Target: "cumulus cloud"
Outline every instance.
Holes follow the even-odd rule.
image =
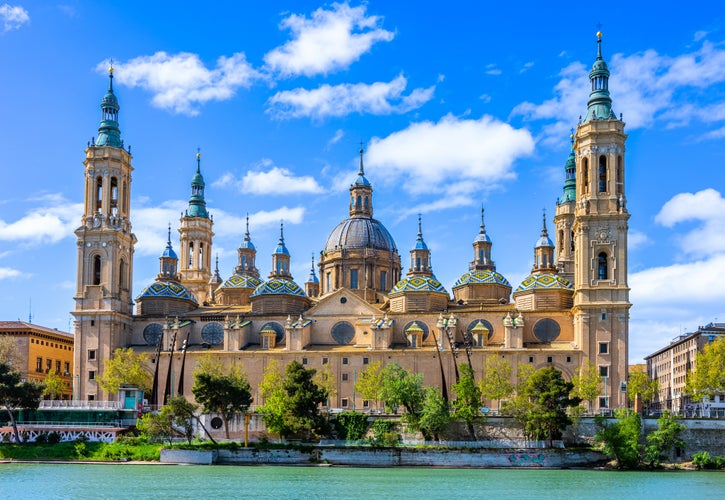
[[[428,121],[414,123],[405,129],[394,133],[384,138],[373,138],[369,146],[366,165],[370,172],[382,171],[388,181],[399,182],[404,189],[414,193],[447,190],[449,182],[458,185],[460,189],[480,189],[514,177],[513,166],[515,161],[532,153],[535,143],[528,130],[515,128],[490,116],[484,116],[479,119],[460,119],[449,114],[436,123]]]
[[[59,195],[52,195],[34,199],[41,204],[32,209],[21,218],[13,222],[6,222],[0,218],[0,241],[13,241],[31,244],[54,243],[73,235],[73,231],[79,226],[83,212],[83,204],[69,202]]]
[[[6,267],[0,267],[0,280],[8,279],[13,278],[19,277],[23,274],[21,272],[15,269]]]
[[[21,6],[12,6],[6,3],[1,5],[0,6],[0,21],[3,25],[3,32],[7,32],[18,29],[24,25],[30,22],[30,17],[27,11]]]
[[[326,84],[312,90],[300,88],[279,92],[269,99],[267,113],[278,119],[308,117],[316,119],[345,116],[352,113],[382,115],[407,112],[420,107],[433,97],[435,86],[415,89],[408,95],[402,95],[407,85],[407,80],[402,74],[389,82],[376,82],[372,84],[342,84],[333,86]]]
[[[311,76],[347,68],[352,63],[356,61],[376,43],[393,40],[394,34],[379,27],[382,19],[378,16],[366,16],[366,5],[352,8],[346,3],[332,3],[331,9],[319,8],[309,18],[303,15],[292,14],[280,22],[280,29],[288,29],[292,34],[292,40],[266,54],[264,60],[268,69],[285,77],[300,75]]]
[[[696,227],[690,230],[680,239],[679,244],[684,253],[697,256],[706,256],[725,251],[725,200],[719,192],[709,187],[696,193],[682,193],[678,194],[665,203],[660,211],[655,217],[656,222],[666,227],[672,227],[680,223],[693,221],[701,223]]]
[[[223,56],[218,58],[214,68],[207,68],[197,54],[187,53],[169,54],[165,52],[158,52],[152,55],[137,57],[123,63],[114,63],[115,70],[114,77],[118,83],[131,87],[139,87],[152,93],[152,105],[159,108],[193,116],[199,114],[199,107],[209,101],[223,101],[232,98],[238,88],[246,88],[262,77],[247,61],[244,53],[236,53],[229,57]],[[97,65],[98,72],[105,72],[109,64],[107,60]]]
[[[725,64],[725,49],[704,40],[701,46],[691,52],[672,57],[649,50],[629,55],[614,54],[609,65],[611,70],[610,87],[614,103],[614,110],[627,110],[624,118],[629,129],[646,128],[658,123],[658,118],[664,118],[670,115],[678,117],[675,126],[687,124],[692,118],[708,122],[724,120],[718,108],[705,101],[700,105],[692,105],[691,91],[700,91],[725,81],[725,74],[721,69]],[[560,79],[554,88],[554,97],[539,104],[524,102],[514,108],[513,113],[532,120],[551,120],[555,122],[545,127],[544,134],[549,137],[560,134],[576,123],[577,117],[586,111],[582,103],[587,101],[589,89],[588,67],[577,61],[564,68],[559,74]]]
[[[342,129],[338,129],[335,133],[333,137],[328,141],[326,145],[326,149],[328,149],[339,142],[344,136],[345,135],[343,130]]]
[[[239,180],[231,173],[226,173],[212,185],[216,187],[233,186],[246,194],[273,194],[282,195],[300,193],[321,193],[323,189],[312,176],[303,176],[297,177],[288,169],[276,166],[268,159],[264,159],[257,165],[258,171],[248,171],[243,178]]]

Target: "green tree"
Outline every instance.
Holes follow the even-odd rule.
[[[156,442],[162,442],[166,439],[172,447],[175,431],[173,424],[174,417],[173,412],[170,406],[166,405],[161,408],[159,412],[149,413],[144,414],[142,418],[138,420],[137,425],[138,430],[151,441]]]
[[[480,383],[480,391],[483,397],[491,401],[497,401],[499,411],[501,408],[501,401],[511,395],[514,390],[511,380],[512,368],[508,361],[498,356],[490,356],[486,358],[484,375]]]
[[[531,377],[536,371],[532,364],[517,363],[516,385],[515,390],[517,394],[523,394],[524,391]]]
[[[324,405],[329,406],[329,399],[337,395],[337,384],[335,379],[331,372],[329,364],[325,364],[321,369],[316,371],[314,378],[314,382],[321,388],[325,390],[328,398]]]
[[[377,409],[378,404],[381,399],[382,388],[383,384],[382,365],[382,361],[375,361],[367,365],[367,367],[359,373],[355,385],[355,391],[359,392],[364,400],[371,401]]]
[[[315,383],[314,377],[316,372],[314,369],[305,369],[301,363],[294,361],[287,365],[283,377],[275,366],[268,366],[263,381],[260,385],[260,391],[265,399],[265,403],[259,410],[269,430],[283,437],[300,436],[308,439],[314,436],[319,437],[327,433],[327,423],[320,411],[320,406],[328,400],[326,390]]]
[[[718,339],[706,345],[701,352],[697,354],[694,369],[688,375],[686,385],[686,392],[693,397],[694,400],[700,400],[706,397],[711,397],[716,393],[725,392],[725,336],[720,336]]]
[[[603,379],[599,373],[598,367],[594,365],[587,359],[584,364],[578,367],[575,374],[572,379],[573,387],[572,395],[581,399],[587,402],[589,411],[593,412],[593,401],[601,392]]]
[[[423,387],[422,382],[423,378],[423,374],[412,374],[395,363],[391,363],[384,368],[382,373],[383,377],[383,383],[380,397],[385,406],[388,411],[397,411],[397,408],[402,406],[407,412],[402,418],[413,429],[418,429],[424,398]]]
[[[423,388],[423,401],[418,426],[428,440],[431,436],[434,440],[439,440],[439,434],[444,430],[451,420],[449,404],[444,399],[439,388],[431,386],[427,386]]]
[[[539,440],[546,440],[550,442],[561,437],[563,430],[572,422],[567,413],[567,408],[577,406],[581,400],[577,397],[570,397],[573,388],[573,384],[564,380],[560,371],[551,366],[535,371],[529,378],[523,390],[523,396],[531,404],[528,414],[524,415],[525,432],[529,438]]]
[[[0,363],[5,363],[11,366],[12,369],[19,370],[20,368],[17,364],[19,359],[17,346],[14,339],[10,336],[4,335],[0,335]]]
[[[167,404],[173,416],[173,424],[176,430],[180,432],[187,440],[190,445],[194,435],[195,428],[194,424],[197,420],[196,412],[199,408],[199,406],[190,402],[183,396],[170,397]]]
[[[345,411],[339,414],[338,414],[335,420],[335,425],[339,438],[342,439],[355,441],[363,439],[369,427],[368,416],[364,413],[354,412]]]
[[[638,467],[640,460],[640,449],[639,442],[641,431],[641,419],[639,414],[627,409],[623,409],[614,411],[618,419],[614,422],[604,417],[596,417],[596,422],[600,429],[595,436],[595,441],[606,455],[616,460],[618,469],[632,469]]]
[[[11,365],[4,363],[0,363],[0,409],[4,409],[7,413],[10,419],[13,430],[14,437],[16,444],[21,442],[20,436],[18,432],[17,425],[13,411],[20,409],[37,409],[43,389],[42,385],[32,381],[22,381],[22,376],[20,372],[12,369]]]
[[[652,380],[644,370],[631,370],[629,374],[627,388],[627,394],[630,402],[634,403],[638,395],[643,405],[653,401],[658,392],[659,389],[657,380]]]
[[[204,414],[219,414],[223,420],[226,438],[229,439],[229,430],[228,423],[235,415],[246,413],[253,400],[251,393],[251,388],[245,373],[234,365],[226,374],[218,368],[205,368],[201,366],[194,372],[194,383],[192,390],[195,399],[201,406]]]
[[[60,398],[63,392],[67,389],[68,385],[65,379],[58,374],[55,370],[50,370],[46,375],[44,382],[43,396],[48,396],[52,400]]]
[[[127,385],[137,387],[145,392],[149,392],[151,388],[153,377],[146,367],[150,358],[144,353],[138,354],[134,352],[132,348],[119,348],[114,351],[113,356],[104,363],[104,368],[103,373],[97,382],[103,391],[113,394],[117,394],[122,386]]]
[[[685,427],[676,420],[672,414],[668,412],[664,412],[662,416],[658,419],[658,429],[647,436],[648,445],[645,449],[645,461],[652,467],[659,466],[662,460],[671,452],[678,448],[684,448],[684,443],[680,436]]]
[[[469,435],[472,440],[476,440],[475,431],[473,425],[473,421],[480,416],[481,400],[481,390],[475,383],[473,370],[467,363],[460,366],[460,375],[459,382],[453,384],[452,388],[456,395],[456,399],[452,402],[453,412],[453,417],[464,420],[468,426]]]

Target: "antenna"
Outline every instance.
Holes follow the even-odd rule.
[[[29,306],[28,323],[32,323],[32,298],[30,298],[29,301]]]

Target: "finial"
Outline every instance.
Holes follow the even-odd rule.
[[[421,215],[419,212],[418,217],[418,238],[421,239],[422,239],[422,228]]]
[[[167,245],[170,249],[171,247],[171,225],[169,222],[168,227],[168,232]]]
[[[601,27],[601,23],[598,23],[598,27],[599,29],[597,33],[597,37],[598,49],[597,59],[602,59],[601,45],[602,37]]]
[[[314,253],[313,251],[311,258],[311,273],[314,274]]]
[[[280,223],[280,244],[284,244],[284,240],[283,229],[284,228],[283,219]]]
[[[480,234],[485,234],[485,230],[484,213],[484,208],[482,204],[481,211],[481,217]]]
[[[200,173],[200,149],[201,148],[197,147],[197,152],[196,156],[197,162],[197,173]]]
[[[215,262],[215,271],[217,275],[219,271],[218,264],[219,260],[218,256],[218,252],[216,255]]]
[[[364,150],[362,140],[360,143],[359,155],[360,153],[360,163],[359,174],[360,176],[364,176],[363,156]]]
[[[542,220],[543,222],[541,236],[548,236],[548,234],[546,226],[546,210],[544,207],[543,212]]]
[[[250,239],[249,226],[249,216],[247,212],[246,217],[246,225],[245,240],[249,240]]]

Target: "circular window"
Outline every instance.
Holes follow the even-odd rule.
[[[488,321],[484,319],[477,319],[470,323],[467,329],[467,333],[471,334],[475,333],[484,328],[488,330],[488,339],[492,338],[494,331],[492,324]]]
[[[331,332],[334,340],[339,344],[349,344],[352,340],[354,338],[355,332],[353,325],[345,321],[341,321],[334,325]]]
[[[260,331],[269,328],[273,329],[276,332],[275,343],[279,345],[284,342],[285,335],[284,333],[284,329],[279,323],[273,322],[269,322],[264,324]]]
[[[415,323],[423,330],[423,340],[426,340],[429,334],[429,330],[427,325],[421,321],[412,321],[408,323],[407,323],[403,329],[403,332],[407,332],[409,327]]]
[[[340,303],[343,304],[345,304],[347,302],[347,298],[345,297],[341,297],[340,299]]]
[[[548,343],[556,340],[560,333],[560,327],[557,322],[549,318],[545,318],[537,322],[534,327],[534,334],[539,341]]]
[[[163,328],[161,324],[155,323],[151,323],[146,326],[143,331],[143,337],[147,345],[154,346],[158,345],[161,339],[163,332]]]
[[[221,428],[223,424],[223,420],[219,417],[213,417],[210,422],[210,424],[213,429],[217,430]]]
[[[218,323],[207,323],[203,328],[201,334],[203,341],[209,344],[213,345],[217,345],[223,343],[224,331],[222,325]]]

